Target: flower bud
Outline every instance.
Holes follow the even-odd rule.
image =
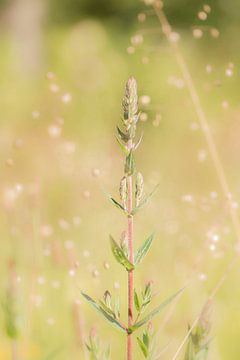
[[[130,130],[130,134],[131,138],[133,138],[135,134],[135,125],[138,119],[138,114],[137,116],[138,108],[138,101],[137,88],[137,84],[136,80],[132,77],[130,77],[127,82],[126,84],[125,93],[122,103],[124,115],[124,122],[127,129],[128,130]]]
[[[151,299],[152,293],[153,282],[152,281],[148,281],[145,286],[144,295],[145,298],[147,299]]]
[[[103,298],[104,298],[104,301],[107,307],[111,309],[111,300],[112,300],[110,292],[108,291],[109,290],[105,291]]]
[[[144,192],[144,182],[143,177],[141,173],[138,173],[137,176],[136,183],[136,187],[135,196],[136,206],[138,206],[143,196]]]
[[[128,195],[127,180],[125,176],[121,179],[120,184],[119,191],[121,200],[124,208],[126,211],[127,207],[127,201]]]

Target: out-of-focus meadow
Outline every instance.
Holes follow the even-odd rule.
[[[105,192],[118,196],[118,183],[122,175],[123,159],[114,135],[121,113],[121,103],[125,82],[130,75],[135,75],[139,85],[141,115],[140,128],[144,133],[143,142],[137,153],[137,167],[143,172],[148,192],[159,182],[159,189],[145,210],[136,216],[135,239],[137,245],[155,228],[157,236],[149,255],[139,269],[136,281],[138,285],[152,279],[159,299],[164,299],[188,282],[184,293],[175,307],[170,320],[163,326],[164,313],[153,321],[156,331],[160,328],[157,341],[160,349],[168,346],[161,359],[171,359],[209,294],[226,270],[228,264],[236,252],[237,237],[212,159],[187,89],[171,49],[162,32],[157,18],[151,6],[137,1],[69,1],[14,0],[1,2],[0,69],[0,106],[1,110],[0,157],[1,162],[0,199],[0,282],[1,303],[5,301],[12,273],[16,279],[19,360],[47,360],[52,353],[58,360],[85,359],[81,344],[83,338],[94,324],[104,342],[112,345],[112,359],[125,359],[125,337],[112,329],[81,299],[80,289],[100,298],[106,289],[122,295],[122,312],[126,311],[126,274],[112,259],[108,237],[110,232],[117,238],[125,226],[125,219],[107,200]],[[175,31],[180,34],[179,46],[186,60],[195,83],[217,147],[229,185],[233,211],[237,212],[240,193],[239,155],[240,151],[240,91],[239,4],[237,0],[201,1],[166,1],[165,11]],[[240,273],[238,262],[229,273],[215,297],[212,323],[210,360],[236,360],[240,358]],[[11,359],[11,344],[5,330],[6,310],[3,305],[0,314],[0,360]],[[142,358],[137,348],[135,358]]]

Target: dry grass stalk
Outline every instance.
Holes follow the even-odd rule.
[[[236,209],[232,205],[232,198],[230,188],[227,179],[212,133],[205,113],[201,105],[200,99],[198,93],[194,84],[194,82],[187,64],[177,42],[178,41],[173,41],[172,37],[173,31],[171,26],[163,9],[163,4],[161,0],[155,0],[153,3],[153,8],[158,18],[162,28],[162,30],[166,37],[172,49],[186,85],[200,125],[202,131],[206,139],[210,155],[212,159],[219,181],[223,194],[224,198],[228,205],[229,212],[231,219],[237,238],[237,244],[240,248],[240,221]]]

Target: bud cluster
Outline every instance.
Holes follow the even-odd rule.
[[[123,111],[123,124],[125,131],[120,130],[122,129],[117,128],[119,137],[124,144],[129,151],[133,147],[132,140],[134,139],[136,130],[136,125],[139,117],[138,110],[138,101],[137,88],[137,84],[136,80],[132,77],[130,77],[126,84],[125,92],[122,103]]]
[[[130,77],[126,84],[125,94],[123,100],[122,104],[124,113],[124,118],[123,120],[127,130],[128,130],[132,127],[134,127],[137,122],[138,118],[137,111],[138,113],[138,101],[137,88],[137,84],[136,80],[132,77]]]

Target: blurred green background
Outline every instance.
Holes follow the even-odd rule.
[[[125,220],[117,209],[112,208],[105,196],[106,191],[118,198],[118,186],[123,170],[123,158],[115,139],[115,127],[121,116],[121,101],[126,80],[132,74],[138,79],[141,114],[138,134],[144,133],[143,142],[137,153],[137,167],[144,175],[147,193],[159,182],[159,190],[146,209],[136,217],[135,233],[137,246],[155,228],[157,236],[151,251],[135,276],[138,287],[152,279],[157,293],[156,304],[189,282],[183,295],[176,305],[169,321],[165,325],[163,313],[154,322],[159,350],[168,345],[160,359],[171,359],[194,319],[236,252],[237,239],[206,142],[180,71],[151,6],[140,1],[92,0],[1,0],[0,5],[0,106],[1,112],[0,153],[1,169],[0,192],[0,238],[0,295],[3,302],[11,282],[13,271],[16,283],[18,338],[17,342],[19,359],[43,360],[53,353],[56,359],[85,359],[82,341],[93,325],[106,344],[110,341],[112,348],[112,359],[125,359],[125,337],[107,325],[80,297],[80,289],[100,298],[106,289],[122,296],[122,314],[126,317],[126,275],[120,266],[115,263],[110,252],[108,236],[110,232],[117,240],[125,226]],[[191,72],[214,137],[232,194],[232,207],[238,212],[239,187],[240,122],[239,70],[240,66],[240,3],[236,0],[203,1],[165,0],[165,11],[174,30],[180,34],[179,45]],[[236,360],[240,358],[240,307],[239,268],[237,263],[228,275],[214,300],[211,349],[209,359]],[[11,359],[11,341],[5,332],[6,311],[2,308],[1,315],[0,360]],[[142,356],[136,346],[136,359]],[[201,20],[201,12],[206,13],[206,19]]]

